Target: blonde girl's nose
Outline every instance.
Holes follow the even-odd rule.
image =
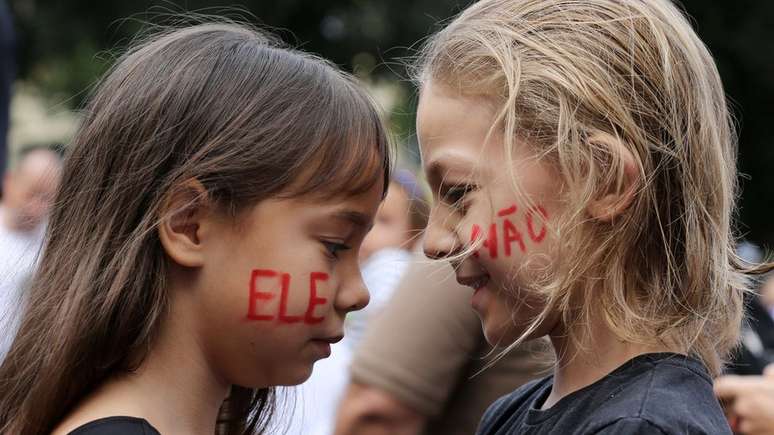
[[[423,243],[424,252],[427,257],[433,259],[441,259],[446,258],[454,254],[459,248],[460,244],[455,233],[440,223],[431,215],[431,217],[426,228]]]

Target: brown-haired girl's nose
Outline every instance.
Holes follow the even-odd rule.
[[[359,273],[357,279],[340,290],[336,300],[336,308],[342,311],[348,312],[360,310],[364,308],[368,305],[370,299],[370,295]]]

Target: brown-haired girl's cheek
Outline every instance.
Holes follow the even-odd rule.
[[[288,309],[288,302],[290,294],[291,275],[280,271],[265,269],[256,269],[251,272],[246,320],[255,321],[275,321],[281,324],[294,324],[299,322],[310,325],[321,323],[325,317],[315,316],[316,306],[324,305],[328,302],[328,298],[318,296],[318,283],[328,281],[329,275],[324,272],[311,272],[308,277],[309,287],[309,294],[307,306],[303,313],[289,314]],[[266,280],[274,280],[279,281],[280,293],[271,292],[262,290],[261,283]],[[271,307],[270,302],[278,300],[276,308]]]

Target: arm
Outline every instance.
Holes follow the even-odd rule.
[[[457,285],[451,266],[445,263],[430,262],[419,253],[406,272],[391,299],[358,346],[351,368],[352,382],[339,407],[336,428],[336,435],[359,434],[417,434],[428,419],[438,416],[442,411],[480,339],[481,333],[478,319],[469,304],[470,290]]]
[[[427,418],[414,409],[401,402],[389,393],[378,388],[360,384],[352,383],[345,393],[340,405],[340,410],[337,417],[335,435],[415,435],[419,434]]]
[[[716,394],[723,404],[730,424],[737,433],[762,435],[774,434],[774,364],[767,367],[763,376],[742,376],[730,375],[721,377],[716,380],[714,389]]]

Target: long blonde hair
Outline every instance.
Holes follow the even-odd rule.
[[[732,228],[737,190],[735,129],[713,58],[678,8],[667,0],[483,0],[468,8],[426,43],[417,63],[415,77],[420,87],[431,80],[467,95],[483,96],[498,103],[497,134],[502,134],[509,157],[518,139],[523,139],[558,168],[568,189],[569,212],[553,224],[558,238],[556,268],[538,289],[548,304],[524,337],[552,312],[560,311],[567,325],[591,325],[590,316],[601,316],[620,339],[643,344],[667,344],[701,358],[713,374],[720,372],[722,360],[736,343],[743,312],[742,298],[749,285],[744,272],[759,272],[769,266],[743,271],[736,255]],[[628,210],[612,223],[595,221],[583,212],[590,200],[622,186],[623,162],[619,154],[588,139],[596,132],[608,133],[624,144],[633,155],[642,181]],[[567,327],[571,338],[580,346],[587,344],[588,327]]]

